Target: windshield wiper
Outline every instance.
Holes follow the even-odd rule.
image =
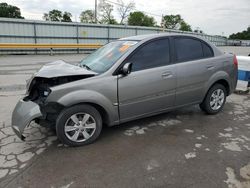
[[[85,68],[88,70],[90,70],[92,69],[88,66],[84,64],[79,64],[80,67]]]

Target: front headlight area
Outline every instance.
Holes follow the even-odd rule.
[[[27,101],[31,101],[35,102],[39,104],[43,104],[51,92],[50,86],[48,82],[48,79],[44,78],[33,78],[33,79],[27,82],[27,86],[26,97],[22,100]]]
[[[26,81],[26,94],[28,94],[29,89],[33,80],[35,76],[35,74],[34,74],[31,76],[32,77],[27,80]]]

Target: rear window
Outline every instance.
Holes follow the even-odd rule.
[[[202,43],[198,40],[190,38],[175,38],[174,41],[175,42],[176,58],[177,62],[180,62],[194,60],[203,58],[203,52]]]
[[[204,57],[208,58],[209,57],[213,57],[214,55],[212,50],[211,47],[210,48],[207,44],[203,43],[202,44],[203,49]]]

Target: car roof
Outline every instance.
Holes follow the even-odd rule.
[[[184,34],[168,33],[158,33],[154,34],[150,34],[140,35],[132,36],[118,39],[121,40],[132,40],[139,41],[147,39],[151,39],[160,37],[169,36],[189,36],[198,38],[202,39],[201,38],[195,35],[188,34]]]
[[[215,56],[223,54],[224,53],[220,50],[212,43],[201,36],[193,34],[175,33],[158,33],[154,34],[138,35],[124,38],[120,38],[119,40],[134,41],[142,41],[140,42],[146,41],[157,38],[171,36],[184,36],[193,37],[201,40],[204,41],[212,47],[214,52]]]

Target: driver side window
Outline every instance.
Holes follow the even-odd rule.
[[[160,39],[152,41],[146,44],[141,47],[130,57],[125,61],[128,62],[132,63],[132,72],[158,67],[163,66],[170,64],[170,50],[169,39],[165,38],[166,39]]]

